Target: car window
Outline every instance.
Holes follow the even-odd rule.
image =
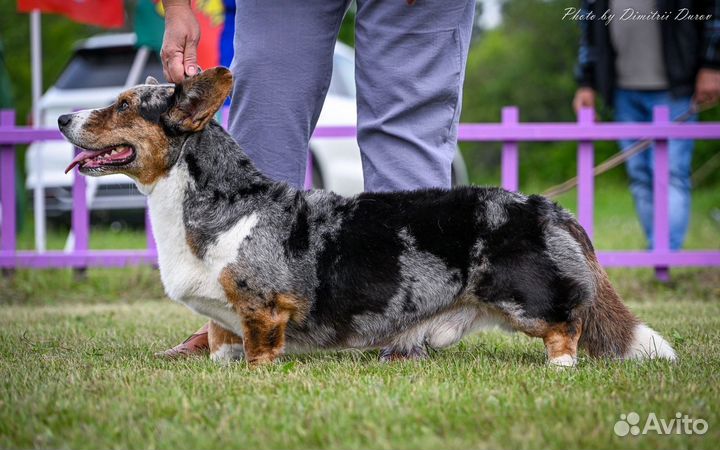
[[[56,87],[62,89],[80,89],[110,87],[120,87],[125,85],[129,71],[137,51],[132,47],[110,47],[112,48],[82,49],[77,51],[56,83]],[[151,75],[160,80],[164,79],[159,56],[153,52],[149,56],[144,72],[139,82],[143,82],[147,75]]]
[[[117,48],[81,49],[77,51],[56,83],[56,87],[63,89],[75,89],[122,86],[124,85],[136,51],[131,47],[119,47]]]

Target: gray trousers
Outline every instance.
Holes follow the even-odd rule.
[[[451,186],[451,161],[455,153],[465,65],[471,34],[475,0],[357,0],[356,33],[356,77],[358,116],[358,141],[362,156],[366,191],[387,191]],[[234,86],[229,119],[230,132],[262,172],[274,179],[287,182],[298,188],[304,184],[309,139],[317,122],[331,79],[334,46],[349,0],[238,0],[235,26]]]

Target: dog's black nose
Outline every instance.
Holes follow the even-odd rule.
[[[63,114],[65,115],[61,115],[58,119],[58,123],[61,128],[66,126],[71,122],[72,118],[72,114]]]

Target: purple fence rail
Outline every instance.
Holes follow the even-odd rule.
[[[502,187],[517,191],[519,184],[519,143],[535,141],[577,141],[578,203],[578,218],[592,239],[594,232],[594,142],[604,140],[635,139],[651,139],[655,141],[654,222],[656,247],[650,251],[598,251],[600,261],[606,266],[655,267],[659,278],[667,279],[669,267],[688,266],[720,266],[720,249],[673,252],[669,248],[668,205],[668,183],[669,175],[667,143],[669,139],[693,139],[720,140],[720,123],[674,124],[670,122],[668,109],[662,106],[655,109],[653,122],[631,124],[595,123],[592,110],[582,110],[577,123],[520,123],[518,108],[508,106],[502,110],[502,121],[498,124],[460,124],[459,141],[502,142]],[[72,227],[76,244],[70,252],[52,251],[42,252],[17,250],[16,242],[15,191],[15,145],[30,143],[34,141],[63,139],[58,130],[15,127],[13,111],[0,111],[0,200],[2,207],[2,221],[0,231],[0,268],[7,269],[24,267],[35,268],[65,267],[80,268],[96,266],[105,267],[117,267],[136,264],[154,264],[157,258],[150,222],[146,220],[147,250],[89,250],[89,212],[86,200],[86,184],[84,178],[76,174],[73,187],[73,200]],[[324,127],[316,130],[314,138],[330,138],[355,137],[355,127]],[[306,186],[310,183],[312,159],[309,159]]]

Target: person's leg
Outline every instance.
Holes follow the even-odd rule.
[[[652,148],[630,158],[625,165],[630,182],[630,189],[634,199],[635,207],[648,243],[652,248],[653,200],[652,154]],[[646,122],[651,120],[651,109],[647,107],[643,92],[619,89],[615,93],[614,101],[615,117],[616,122]],[[637,140],[622,140],[618,143],[623,150],[632,146]]]
[[[334,47],[341,22],[350,0],[271,0],[237,0],[236,5],[234,47],[235,53],[231,67],[234,85],[229,114],[229,132],[261,171],[272,179],[287,182],[297,188],[303,188],[309,139],[318,119],[331,78]],[[179,357],[208,350],[208,324],[182,343],[156,355],[163,357]]]
[[[358,0],[356,23],[356,79],[358,95],[358,141],[361,150],[366,191],[404,190],[431,187],[451,187],[451,164],[456,150],[457,128],[460,113],[461,93],[475,5],[474,0],[430,0],[416,1]]]
[[[693,140],[670,140],[669,145],[669,164],[670,168],[669,199],[669,208],[670,248],[675,251],[682,248],[689,227],[691,202],[691,169],[694,144]],[[683,115],[689,110],[691,103],[691,97],[672,97],[667,92],[656,103],[669,105],[671,118],[674,119]],[[693,122],[697,121],[697,115],[692,115],[688,121]]]
[[[287,182],[298,188],[303,188],[309,139],[317,122],[331,78],[334,47],[341,22],[350,0],[275,0],[271,1],[253,0],[238,0],[235,18],[235,55],[231,68],[234,78],[234,86],[229,115],[229,131],[261,171],[272,179]]]

